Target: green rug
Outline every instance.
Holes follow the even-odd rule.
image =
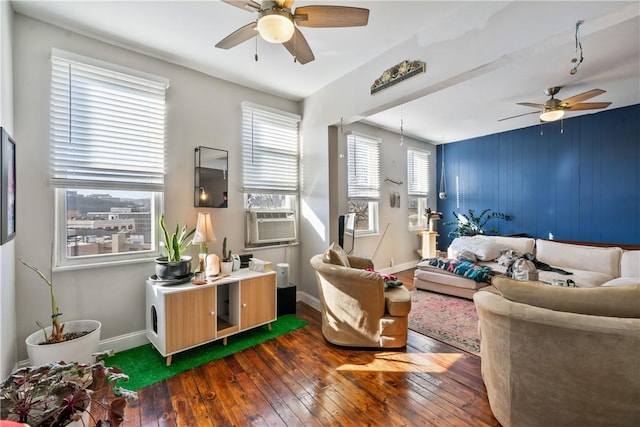
[[[124,371],[130,378],[128,382],[122,384],[126,389],[137,390],[191,369],[243,350],[307,325],[307,322],[298,318],[294,315],[284,315],[271,323],[272,329],[268,330],[266,325],[233,335],[228,337],[226,346],[222,344],[222,339],[173,355],[171,366],[166,367],[165,358],[150,344],[145,345],[120,352],[104,360],[107,366],[116,366]]]

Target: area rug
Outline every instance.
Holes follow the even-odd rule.
[[[233,335],[228,337],[228,344],[224,346],[221,339],[174,355],[170,366],[166,367],[165,358],[150,344],[145,345],[120,352],[105,360],[105,364],[109,366],[116,366],[124,371],[130,378],[128,382],[123,384],[126,389],[137,390],[191,369],[246,349],[307,325],[307,322],[292,315],[283,315],[270,325],[273,327],[269,330],[266,325]]]
[[[474,304],[472,300],[416,289],[412,293],[412,306],[409,316],[409,329],[418,332],[462,350],[476,355],[480,354],[480,338],[477,330],[478,318]]]

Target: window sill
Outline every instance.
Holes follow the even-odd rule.
[[[61,272],[81,270],[90,269],[114,267],[120,267],[124,265],[133,264],[150,263],[160,255],[156,254],[152,256],[141,258],[111,261],[95,262],[88,261],[81,264],[74,264],[58,265],[53,267],[53,272]]]
[[[264,250],[269,250],[281,248],[288,248],[294,246],[299,246],[300,242],[292,242],[294,243],[282,244],[278,244],[261,246],[251,247],[244,247],[241,252],[254,252]]]
[[[372,232],[370,233],[357,233],[356,232],[355,237],[356,239],[360,238],[369,237],[379,236],[382,234],[378,232]],[[353,233],[345,232],[345,235],[352,236],[354,236],[354,234]]]

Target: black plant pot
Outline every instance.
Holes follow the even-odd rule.
[[[182,256],[180,261],[170,262],[167,257],[160,257],[155,259],[156,265],[155,269],[157,278],[162,280],[173,279],[181,279],[187,277],[191,271],[191,264],[192,256]]]

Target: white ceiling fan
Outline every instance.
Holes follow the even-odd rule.
[[[252,0],[221,0],[224,2],[247,11],[259,13],[257,20],[238,29],[217,43],[216,48],[229,49],[258,35],[267,41],[273,43],[281,43],[290,53],[296,62],[303,64],[313,61],[315,57],[308,43],[301,32],[297,27],[343,27],[366,26],[368,22],[369,10],[362,8],[326,5],[317,5],[303,6],[292,10],[294,0],[265,0],[260,4]]]

